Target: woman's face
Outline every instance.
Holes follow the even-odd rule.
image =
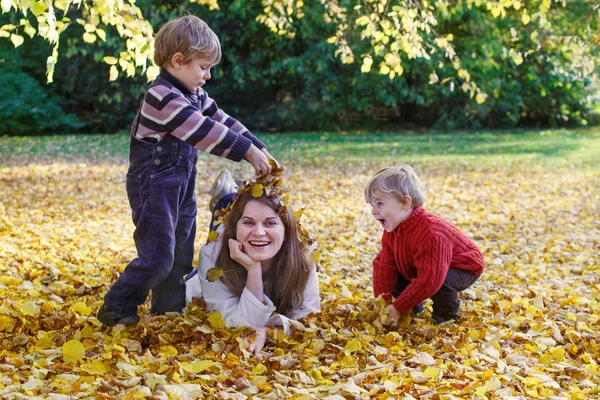
[[[243,251],[253,260],[260,261],[264,268],[267,266],[272,258],[278,253],[282,246],[285,236],[285,227],[280,217],[268,206],[256,200],[251,200],[245,206],[242,215],[237,224],[236,240],[242,243]]]

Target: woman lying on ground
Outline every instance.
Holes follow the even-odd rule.
[[[305,231],[299,231],[294,211],[281,203],[281,191],[274,185],[260,185],[251,183],[235,193],[238,188],[229,171],[223,170],[211,190],[213,197],[210,204],[215,203],[211,231],[218,234],[216,240],[209,242],[201,248],[199,267],[186,278],[186,296],[188,304],[194,297],[203,297],[208,311],[218,311],[228,327],[246,326],[256,329],[256,339],[249,350],[258,356],[265,344],[267,328],[281,326],[285,333],[289,333],[289,319],[301,318],[320,311],[319,282],[315,266],[310,258],[309,239]],[[206,278],[212,268],[216,276],[222,275],[218,279]],[[222,224],[217,224],[217,216],[225,213]]]

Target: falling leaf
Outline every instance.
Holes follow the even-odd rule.
[[[213,230],[209,232],[208,236],[208,240],[209,242],[213,242],[217,240],[219,235],[217,231]]]
[[[214,282],[224,275],[224,270],[220,268],[216,268],[214,267],[210,269],[209,269],[206,274],[206,279],[210,282]]]

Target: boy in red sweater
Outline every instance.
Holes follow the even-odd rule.
[[[423,209],[424,195],[422,183],[411,167],[407,165],[397,165],[380,170],[371,179],[364,191],[366,201],[372,205],[372,214],[384,229],[382,240],[382,249],[373,261],[373,274],[374,296],[394,301],[387,309],[396,326],[401,314],[408,314],[412,309],[417,313],[423,310],[422,302],[430,297],[433,302],[432,318],[439,324],[460,318],[460,303],[457,293],[469,287],[477,280],[484,270],[484,260],[482,252],[475,244],[454,226],[441,218]]]

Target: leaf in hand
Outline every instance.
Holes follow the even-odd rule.
[[[206,278],[209,282],[213,282],[219,279],[224,274],[224,270],[220,268],[212,268],[207,271]]]

